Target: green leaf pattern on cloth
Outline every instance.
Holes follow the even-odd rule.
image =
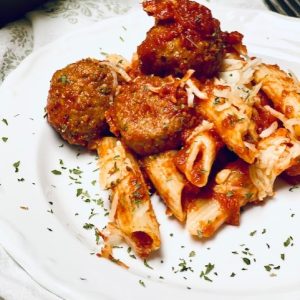
[[[26,18],[20,20],[9,24],[0,30],[0,84],[2,83],[9,73],[17,67],[21,61],[25,59],[34,49],[34,29],[36,17],[47,19],[60,22],[63,20],[75,28],[80,26],[80,21],[86,20],[85,24],[89,22],[92,23],[114,15],[126,13],[131,7],[130,3],[135,1],[133,0],[88,0],[84,1],[78,0],[58,0],[48,2],[33,13],[27,14]],[[134,2],[138,5],[138,0]]]
[[[74,0],[65,1],[63,0],[59,0],[59,1],[47,3],[47,4],[43,6],[44,12],[53,18],[60,16],[66,19],[71,23],[78,23],[78,18],[83,16],[91,19],[97,21],[105,16],[108,11],[113,12],[115,14],[120,14],[124,13],[129,9],[128,5],[124,5],[121,1],[117,0],[101,0],[103,1],[95,0],[82,1]]]
[[[33,36],[30,25],[30,22],[26,20],[22,20],[8,25],[5,28],[0,30],[0,42],[1,40],[0,49],[0,55],[1,53],[0,62],[0,84],[9,73],[9,72],[16,68],[22,60],[32,52],[33,46]]]

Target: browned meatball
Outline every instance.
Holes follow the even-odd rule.
[[[146,74],[154,74],[162,76],[171,74],[177,76],[181,76],[185,74],[188,69],[194,69],[196,77],[210,77],[216,74],[220,67],[227,43],[239,43],[241,40],[230,39],[227,34],[224,35],[221,30],[219,21],[213,18],[209,9],[193,1],[185,0],[151,0],[143,2],[144,10],[150,15],[155,17],[156,23],[147,34],[146,38],[138,48],[137,52],[141,63],[141,70]],[[241,38],[242,36],[236,36]]]
[[[108,128],[105,118],[105,114],[113,100],[114,88],[114,77],[109,67],[97,60],[88,58],[71,64],[60,70],[56,71],[51,80],[51,84],[48,96],[48,100],[46,109],[48,121],[57,132],[66,140],[71,144],[86,146],[91,142],[103,134]]]
[[[111,131],[117,135],[121,135],[122,139],[132,150],[141,155],[148,155],[171,149],[175,149],[181,145],[181,131],[185,128],[190,126],[194,121],[192,113],[186,104],[187,98],[185,90],[179,87],[179,80],[170,77],[162,78],[154,76],[137,76],[134,80],[127,84],[122,86],[119,93],[115,98],[113,105],[107,114],[107,118]]]

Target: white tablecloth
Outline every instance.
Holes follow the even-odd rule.
[[[30,13],[23,19],[13,23],[9,24],[0,30],[0,83],[4,80],[7,75],[16,68],[23,59],[32,52],[41,47],[65,34],[91,24],[116,15],[125,13],[139,5],[139,0],[88,0],[84,1],[78,0],[59,0],[50,2],[39,9]],[[0,300],[21,300],[60,299],[39,285],[14,261],[10,257],[0,245]],[[219,4],[234,7],[251,8],[263,10],[268,10],[261,0],[209,0],[201,2],[208,5]]]

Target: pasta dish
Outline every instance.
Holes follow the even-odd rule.
[[[290,180],[300,180],[300,84],[293,72],[281,70],[279,66],[266,64],[259,58],[249,56],[241,33],[222,31],[218,20],[213,17],[210,10],[194,1],[184,0],[147,0],[142,3],[144,11],[156,21],[129,61],[116,54],[108,54],[104,60],[85,58],[55,72],[51,80],[46,109],[48,123],[70,144],[81,146],[98,153],[100,170],[99,181],[102,188],[110,191],[110,210],[107,227],[98,231],[104,242],[100,255],[113,260],[113,247],[123,239],[142,259],[159,249],[161,242],[158,222],[150,198],[150,191],[155,191],[166,205],[166,214],[175,218],[184,225],[190,234],[200,239],[211,238],[223,224],[239,225],[240,209],[246,205],[259,203],[274,195],[274,181],[281,175]]]

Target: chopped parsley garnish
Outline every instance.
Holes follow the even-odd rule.
[[[76,192],[76,197],[78,197],[82,194],[83,190],[82,188],[78,188]]]
[[[21,209],[25,210],[29,210],[30,209],[26,206],[20,206]]]
[[[153,267],[151,267],[148,263],[146,259],[144,259],[144,265],[148,268],[153,269]]]
[[[21,161],[18,161],[14,163],[13,166],[15,169],[15,173],[19,172],[20,162]]]
[[[89,216],[88,219],[89,220],[95,216],[99,214],[97,213],[95,213],[94,208],[92,208]]]
[[[217,105],[220,104],[221,100],[219,97],[216,97],[214,100],[213,105]]]
[[[66,84],[70,82],[67,76],[66,75],[62,75],[59,79],[59,80],[62,84]]]
[[[89,230],[95,227],[94,226],[94,225],[90,223],[85,223],[83,226],[84,229]]]
[[[177,271],[175,273],[179,272],[178,271],[180,272],[184,272],[189,271],[194,272],[194,271],[191,267],[187,266],[187,264],[186,260],[185,260],[181,258],[179,259],[180,261],[181,262],[177,265],[181,268]]]
[[[8,137],[2,137],[2,140],[5,144],[8,140]]]
[[[76,174],[74,175],[78,175],[82,174],[82,172],[79,168],[75,168],[71,170],[68,171],[71,173]]]
[[[112,175],[119,171],[119,167],[118,169],[117,164],[118,163],[114,162],[114,166],[109,172],[110,175]]]
[[[284,247],[293,246],[293,242],[292,244],[293,240],[293,237],[291,236],[289,237],[288,237],[286,241],[282,244],[284,244]]]
[[[215,265],[210,263],[209,262],[206,266],[205,264],[205,270],[203,271],[201,271],[200,276],[200,278],[202,278],[206,280],[207,281],[212,282],[212,281],[208,276],[210,272],[214,269]]]
[[[231,197],[235,194],[234,193],[233,191],[229,191],[226,193],[226,197]]]
[[[52,170],[51,173],[53,173],[55,175],[61,175],[62,174],[61,171],[57,170]]]
[[[255,230],[251,232],[250,235],[250,236],[254,236],[256,234],[257,230]]]
[[[189,254],[189,257],[193,257],[196,256],[196,252],[195,251],[191,251]]]
[[[245,264],[250,265],[251,263],[250,259],[249,259],[245,257],[243,257],[242,260],[243,260]]]
[[[95,228],[95,235],[96,243],[98,246],[100,239],[100,234],[98,230],[98,229]]]
[[[267,264],[269,265],[265,265],[264,267],[267,272],[272,272],[270,271],[278,270],[280,269],[280,265],[276,266],[273,265],[275,264]],[[273,273],[271,274],[270,275],[271,277],[275,276],[277,275]]]
[[[249,200],[253,197],[253,193],[248,192],[248,193],[245,194],[245,198],[248,200]]]
[[[6,126],[8,126],[8,122],[7,119],[3,118],[2,121]]]
[[[139,282],[140,285],[144,287],[146,287],[145,283],[143,283],[145,282],[140,279]]]
[[[273,268],[269,265],[265,265],[264,267],[266,271],[270,272],[272,269]]]

